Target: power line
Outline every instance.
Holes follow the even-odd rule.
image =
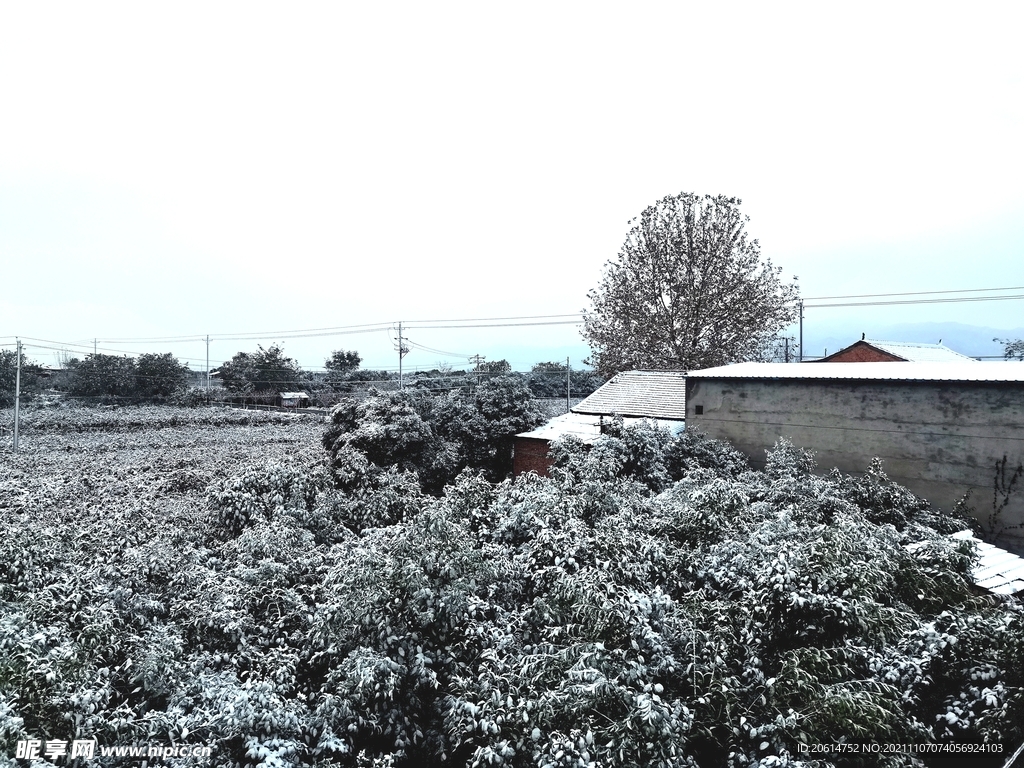
[[[460,323],[465,322],[487,322],[507,320],[529,320],[559,318],[574,317],[580,316],[580,313],[569,313],[565,314],[503,317],[477,318],[447,319],[421,320],[419,321],[408,321],[414,323],[443,322],[447,323],[452,322]]]
[[[259,340],[273,338],[297,338],[309,336],[334,335],[342,335],[386,330],[395,326],[393,321],[342,326],[317,328],[253,332],[215,333],[208,334],[211,341],[241,340]],[[580,313],[562,314],[498,317],[433,319],[404,322],[404,326],[426,323],[470,323],[481,322],[506,324],[502,321],[539,320],[548,320],[562,318],[581,318]],[[173,336],[153,337],[127,337],[104,340],[108,343],[118,344],[163,342],[168,343],[181,343],[205,340],[206,334],[182,334]],[[526,325],[560,324],[559,322],[545,323],[521,323],[509,322],[509,326]],[[82,344],[68,342],[68,346],[86,346],[84,339]],[[500,327],[489,325],[464,327]],[[561,320],[561,322],[577,322]]]
[[[886,301],[852,302],[821,304],[804,304],[805,308],[847,307],[870,306],[909,305],[947,303],[957,303],[987,301],[1015,300],[1024,299],[1024,293],[1015,295],[988,296],[978,297],[958,297],[931,299],[894,300]]]
[[[107,344],[176,344],[206,341],[261,341],[269,339],[293,339],[380,332],[392,329],[394,323],[368,323],[343,326],[278,331],[211,334],[207,336],[193,335],[182,335],[155,337],[128,337],[104,340]],[[582,321],[582,313],[521,316],[458,318],[404,322],[403,327],[417,330],[547,326],[562,325],[579,325]],[[1017,300],[1024,298],[1024,294],[993,296],[959,296],[942,298],[847,302],[819,304],[804,304],[805,308],[820,308],[925,304]],[[807,297],[808,301],[830,301],[834,299],[864,299],[973,293],[988,293],[994,291],[1024,290],[1024,286],[1017,287],[965,289],[831,296]],[[95,340],[68,342],[22,337],[27,341],[40,342],[32,347],[68,352],[68,347],[101,351]],[[432,348],[406,340],[415,347],[430,352],[465,359],[471,356]],[[103,347],[102,352],[130,355],[137,354],[127,350]],[[203,358],[181,358],[199,363]],[[0,347],[16,346],[3,342]],[[54,343],[57,347],[41,346]],[[11,339],[16,337],[9,336],[0,338]]]
[[[577,320],[555,321],[541,322],[476,324],[458,325],[419,325],[415,326],[415,330],[429,329],[447,329],[509,327],[543,326],[558,325],[577,325],[583,322],[581,317]]]
[[[288,334],[326,334],[338,332],[348,332],[358,329],[372,330],[389,328],[390,323],[367,323],[343,326],[303,329],[282,330],[261,332],[240,332],[213,334],[209,334],[210,340],[237,340],[249,337],[256,339],[276,337]],[[112,343],[125,343],[163,341],[205,341],[206,334],[200,335],[181,335],[169,337],[152,337],[148,338],[134,337],[129,337],[122,339],[106,339]]]
[[[464,354],[441,350],[436,349],[414,342],[406,337],[405,342],[418,349],[436,354],[446,355],[457,358],[464,359],[469,359],[471,355]]]
[[[999,291],[1024,290],[1024,286],[1016,286],[1014,287],[991,288],[977,289],[965,289],[951,290],[890,293],[855,295],[804,297],[804,300],[824,300],[858,298],[873,298],[897,296],[907,296],[961,293],[986,292]]]
[[[227,341],[231,340],[244,341],[258,341],[270,339],[287,339],[334,336],[387,331],[390,326],[382,326],[378,327],[358,329],[354,330],[282,334],[253,335],[243,336],[218,336],[210,335],[210,341]]]
[[[39,349],[45,349],[53,351],[68,353],[74,353],[79,350],[69,349],[67,347],[79,347],[88,350],[94,346],[91,344],[78,344],[39,339],[33,339],[30,337],[24,337],[31,341],[42,342],[34,344],[22,345],[28,348]],[[113,349],[104,347],[97,347],[94,349],[107,353],[115,353],[133,357],[138,355],[139,353],[126,350]],[[190,360],[196,362],[202,362],[201,358],[175,357],[180,360]],[[47,346],[49,345],[60,345],[58,346]]]

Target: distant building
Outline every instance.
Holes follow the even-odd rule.
[[[956,352],[941,344],[928,344],[870,340],[863,339],[833,354],[814,362],[978,362],[971,358]]]
[[[304,392],[280,392],[277,396],[277,406],[288,407],[304,408],[309,406],[310,398],[308,394]]]
[[[685,405],[686,381],[684,372],[646,371],[631,371],[618,374],[571,409],[569,413],[553,418],[542,427],[515,436],[513,471],[515,475],[531,471],[546,477],[552,461],[548,456],[551,442],[572,435],[587,444],[595,442],[602,435],[605,425],[618,415],[627,424],[649,419],[661,427],[680,433],[685,425]]]
[[[879,457],[888,476],[943,509],[950,510],[969,490],[980,521],[986,522],[991,512],[996,463],[1007,457],[1009,475],[1024,459],[1024,364],[1017,362],[866,362],[806,364],[745,363],[689,372],[687,382],[688,424],[712,437],[729,441],[749,457],[754,466],[764,466],[765,452],[781,437],[789,437],[796,446],[812,450],[822,471],[835,467],[850,473],[864,472],[872,458]],[[1024,502],[1023,487],[1011,499],[998,525],[1009,549],[1024,552],[1024,526]]]

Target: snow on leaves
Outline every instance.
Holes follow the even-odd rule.
[[[162,421],[156,412],[103,415],[101,432],[54,426],[36,431],[29,453],[2,455],[11,472],[0,488],[0,751],[27,736],[98,738],[103,743],[210,742],[215,766],[737,766],[803,765],[799,745],[844,741],[938,742],[1024,739],[1024,622],[1019,605],[976,597],[966,577],[971,552],[935,530],[951,521],[874,470],[862,479],[811,474],[811,457],[782,444],[762,472],[751,471],[734,451],[693,434],[676,439],[642,426],[619,429],[591,450],[573,442],[560,445],[552,478],[526,477],[495,483],[466,470],[438,496],[424,495],[406,470],[378,465],[374,470],[336,452],[328,469],[312,424],[272,419],[214,424],[166,408]],[[906,755],[873,756],[865,765],[914,764]],[[850,754],[833,763],[858,764]]]

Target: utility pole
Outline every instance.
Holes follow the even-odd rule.
[[[799,339],[798,362],[803,362],[803,330],[804,308],[804,304],[802,299],[798,300],[799,316]]]
[[[94,357],[97,353],[97,340],[94,336]]]
[[[13,436],[13,448],[14,452],[19,452],[19,430],[20,408],[20,377],[22,353],[22,348],[20,340],[18,338],[16,348],[17,359],[14,415]]]
[[[400,321],[397,328],[398,334],[398,344],[397,346],[399,358],[399,370],[400,390],[404,388],[403,363],[402,363],[404,355],[408,353],[410,349],[406,347],[403,341],[403,335],[402,322]]]
[[[566,368],[566,413],[570,413],[570,360],[567,355]]]
[[[481,371],[481,367],[483,360],[484,362],[485,357],[478,354],[476,354],[468,358],[470,362],[475,362],[476,386],[479,386]]]
[[[209,401],[210,387],[210,380],[209,349],[210,339],[208,334],[205,339],[206,343],[206,389],[207,401]]]

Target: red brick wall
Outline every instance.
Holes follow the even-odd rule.
[[[903,359],[885,352],[862,342],[858,342],[850,347],[832,355],[824,359],[824,361],[831,362],[883,362],[900,361]]]
[[[514,443],[513,468],[513,475],[517,476],[526,472],[532,471],[543,477],[548,476],[548,470],[552,464],[552,460],[548,457],[549,443],[546,439],[516,437]]]

